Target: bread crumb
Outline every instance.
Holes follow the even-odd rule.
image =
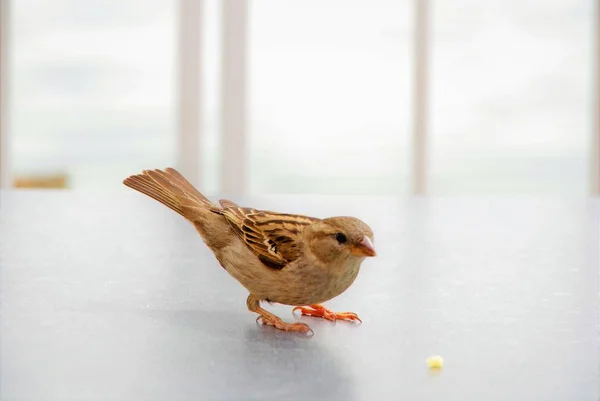
[[[441,369],[443,366],[444,361],[442,357],[438,355],[434,356],[432,356],[428,358],[427,359],[427,365],[432,369]]]

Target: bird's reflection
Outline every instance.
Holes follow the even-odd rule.
[[[300,333],[287,333],[254,322],[254,318],[245,311],[238,313],[219,311],[197,310],[189,311],[154,311],[149,313],[155,318],[166,323],[163,327],[168,333],[153,333],[150,340],[153,344],[152,360],[168,360],[172,363],[169,375],[162,378],[168,382],[187,383],[199,397],[206,399],[255,399],[259,400],[330,399],[354,400],[354,380],[341,349],[336,349],[334,342],[329,345],[326,335],[310,337]],[[317,321],[310,324],[318,331],[320,324],[330,323]],[[175,340],[177,344],[165,343]]]
[[[326,336],[319,336],[318,328],[315,336],[310,337],[300,333],[286,333],[267,326],[257,325],[257,327],[246,326],[243,351],[240,356],[240,362],[244,369],[240,373],[246,377],[253,377],[258,382],[254,388],[259,399],[281,398],[286,399],[336,399],[351,400],[355,398],[353,373],[347,368],[345,359],[340,350],[335,348],[335,344],[326,344]],[[321,324],[330,322],[313,322],[309,323],[316,328]]]

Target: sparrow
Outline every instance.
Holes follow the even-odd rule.
[[[355,281],[364,258],[376,256],[373,231],[365,222],[353,217],[331,217],[322,219],[295,214],[281,213],[239,206],[230,200],[221,199],[218,206],[202,194],[181,174],[173,168],[147,170],[124,179],[123,184],[152,198],[170,208],[192,223],[221,266],[249,292],[246,302],[248,310],[258,314],[257,321],[284,331],[313,332],[309,325],[299,322],[289,323],[261,307],[261,302],[276,303],[293,306],[292,314],[298,310],[304,315],[332,320],[361,321],[357,314],[352,312],[334,312],[321,305],[344,292]]]

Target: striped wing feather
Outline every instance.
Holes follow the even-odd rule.
[[[259,258],[264,264],[272,268],[280,269],[298,258],[302,252],[300,243],[303,230],[317,219],[311,217],[266,211],[236,206],[232,201],[222,200],[219,202],[223,208],[222,213],[238,235]]]

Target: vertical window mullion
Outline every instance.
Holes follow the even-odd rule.
[[[202,109],[201,88],[202,66],[201,60],[202,54],[202,36],[203,0],[179,0],[178,71],[178,166],[189,181],[196,185],[200,186],[200,170],[201,150],[200,145],[201,135]]]
[[[413,108],[413,153],[412,157],[413,163],[412,175],[413,187],[412,195],[424,195],[427,193],[428,149],[427,145],[428,113],[428,98],[429,76],[428,72],[429,37],[429,0],[415,0],[414,41],[414,78],[413,97],[414,101]]]
[[[228,195],[239,195],[244,193],[246,189],[246,170],[247,148],[246,144],[247,128],[247,95],[246,91],[247,73],[247,44],[248,4],[247,0],[222,0],[222,55],[221,70],[221,165],[220,172],[221,180],[220,187],[221,193]]]

